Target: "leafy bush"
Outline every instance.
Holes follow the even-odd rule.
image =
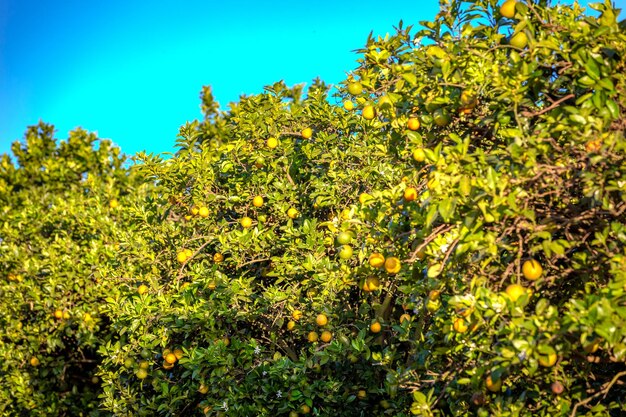
[[[141,154],[138,169],[158,187],[153,196],[128,208],[134,227],[121,238],[118,268],[111,276],[122,277],[105,310],[121,339],[101,346],[104,407],[115,414],[160,415],[280,415],[576,415],[618,415],[624,412],[626,254],[624,101],[626,37],[609,2],[593,6],[599,16],[585,16],[579,6],[550,5],[546,1],[498,5],[492,0],[448,1],[434,20],[416,32],[400,24],[395,35],[368,39],[360,64],[331,98],[329,87],[318,79],[306,92],[277,83],[220,111],[207,87],[201,96],[206,119],[181,127],[178,152],[170,160]]]

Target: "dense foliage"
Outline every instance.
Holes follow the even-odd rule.
[[[13,168],[5,158],[2,177],[5,230],[1,256],[12,278],[4,284],[4,297],[14,311],[1,317],[8,329],[0,348],[15,353],[2,385],[20,383],[24,390],[6,397],[5,410],[13,414],[33,405],[62,407],[77,399],[54,386],[68,380],[56,362],[83,351],[98,364],[91,399],[99,389],[102,412],[117,415],[306,415],[365,416],[564,415],[617,416],[626,412],[626,192],[626,33],[609,1],[596,5],[593,17],[577,5],[487,0],[445,0],[434,22],[423,22],[420,31],[400,24],[394,35],[368,39],[358,66],[335,91],[318,79],[307,90],[278,83],[221,111],[207,86],[201,94],[204,119],[181,127],[177,153],[168,159],[140,153],[134,175],[120,167],[105,172],[88,163],[94,183],[85,190],[76,179],[55,189],[80,231],[58,243],[69,262],[51,262],[47,250],[59,232],[43,232],[42,210],[50,204],[34,179],[47,171],[39,161]],[[81,350],[67,350],[62,342],[43,344],[36,335],[51,332],[50,340],[65,328]],[[25,205],[9,188],[19,175],[29,179],[22,189],[34,202]],[[103,203],[128,191],[121,212]],[[72,288],[54,293],[47,282],[53,278]],[[39,312],[28,329],[19,325],[33,308]],[[20,226],[37,237],[30,243],[18,240]],[[71,308],[70,318],[53,319],[50,312]],[[151,191],[137,190],[133,178],[144,178]],[[84,365],[75,376],[91,378],[93,366]],[[73,319],[89,312],[93,327]],[[28,358],[38,354],[42,363],[29,367]],[[60,273],[40,272],[52,263]],[[56,397],[32,388],[39,383]],[[32,212],[27,222],[15,217]]]

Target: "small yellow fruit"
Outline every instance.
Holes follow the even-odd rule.
[[[183,251],[178,252],[177,257],[177,261],[182,264],[183,263],[188,259],[188,257],[186,251],[183,250]]]
[[[602,147],[602,138],[598,138],[589,141],[585,144],[585,148],[587,152],[592,153],[596,153],[600,151]]]
[[[419,129],[420,125],[419,119],[412,117],[408,119],[407,124],[407,128],[412,131],[416,131]]]
[[[187,248],[185,250],[184,248],[185,255],[186,253],[187,258],[191,258],[193,255],[193,251],[191,249]]]
[[[117,208],[119,205],[119,204],[118,200],[115,199],[111,199],[109,203],[110,208],[113,209]]]
[[[63,319],[68,320],[70,317],[70,313],[68,311],[64,311],[63,314]]]
[[[502,383],[501,379],[499,379],[493,380],[491,376],[492,375],[488,375],[485,381],[486,387],[489,391],[494,392],[500,392],[502,387]]]
[[[218,252],[213,255],[213,261],[216,263],[220,263],[224,261],[224,256],[223,254]]]
[[[353,102],[349,100],[347,100],[343,102],[343,107],[348,111],[349,111],[353,110],[355,106]]]
[[[400,260],[396,257],[390,257],[385,260],[385,264],[384,265],[385,269],[388,274],[395,274],[399,272],[401,268],[401,264]]]
[[[202,206],[198,211],[198,213],[201,217],[206,218],[209,216],[209,211],[208,207],[204,206]]]
[[[527,36],[524,32],[520,32],[516,34],[510,39],[510,45],[517,48],[522,49],[527,46],[528,40]]]
[[[287,212],[287,216],[292,219],[294,219],[298,217],[298,213],[297,209],[293,208],[289,208]]]
[[[378,268],[382,267],[385,263],[385,259],[384,256],[380,253],[372,253],[369,258],[369,264],[374,268]]]
[[[367,392],[364,390],[362,389],[357,392],[357,396],[358,398],[363,400],[364,399],[367,397]]]
[[[405,321],[409,321],[411,320],[411,316],[410,315],[405,313],[406,314],[402,314],[399,319],[400,323],[403,323]]]
[[[438,300],[440,296],[441,292],[438,290],[431,290],[428,296],[429,300],[434,301]]]
[[[557,355],[553,348],[549,348],[546,353],[541,353],[539,356],[538,361],[539,365],[543,366],[544,367],[551,367],[555,365],[557,360]]]
[[[301,134],[304,139],[309,139],[312,137],[313,133],[312,129],[308,127],[301,131]]]
[[[177,356],[172,352],[171,352],[164,356],[164,360],[169,364],[174,364],[177,360]]]
[[[422,148],[418,148],[413,151],[413,159],[417,162],[421,162],[425,161],[426,155],[423,149]]]
[[[515,10],[516,2],[515,0],[508,0],[504,2],[500,8],[500,12],[503,17],[509,18],[513,18],[515,14]]]
[[[240,221],[241,226],[245,229],[247,229],[251,227],[252,225],[252,219],[246,216],[247,217],[243,217]]]
[[[326,343],[330,342],[332,338],[332,333],[329,331],[323,331],[320,337],[321,340]]]
[[[377,321],[370,325],[370,331],[373,333],[379,333],[382,329],[382,328],[381,324]]]
[[[190,213],[195,216],[199,214],[199,209],[198,207],[194,205],[190,210]]]
[[[294,310],[292,313],[292,318],[297,321],[298,320],[302,317],[303,314],[302,311],[298,310]]]
[[[511,284],[506,288],[505,292],[510,299],[514,302],[518,300],[522,295],[526,294],[526,288],[518,284]]]
[[[62,319],[63,317],[63,311],[59,309],[56,309],[54,313],[54,317],[57,319]]]
[[[279,144],[278,139],[272,137],[268,139],[266,143],[269,148],[272,149],[276,148]]]
[[[319,314],[316,318],[316,324],[321,327],[325,326],[328,322],[328,319],[326,315],[324,314]]]
[[[143,379],[147,378],[148,374],[148,371],[145,369],[141,368],[136,371],[136,375],[138,379]]]
[[[364,119],[368,120],[372,120],[376,116],[376,112],[374,107],[370,105],[365,105],[362,111],[362,115]]]
[[[296,324],[295,321],[291,320],[287,323],[287,328],[290,332],[291,331],[295,328]]]
[[[469,326],[467,322],[464,318],[458,318],[454,320],[453,326],[454,330],[458,333],[465,333],[469,328]]]
[[[184,353],[182,349],[178,348],[173,351],[173,352],[177,359],[181,359],[184,355]]]
[[[148,292],[148,287],[146,285],[142,284],[138,287],[137,291],[139,295],[142,295]]]
[[[163,364],[163,368],[167,370],[172,369],[174,366],[174,364],[169,363],[166,361],[164,361]]]
[[[256,207],[262,207],[264,203],[264,200],[262,196],[255,196],[253,199],[253,205]]]
[[[348,92],[352,95],[359,95],[362,93],[363,89],[362,84],[359,82],[351,82],[348,86]]]
[[[532,259],[524,262],[522,269],[523,274],[526,279],[533,281],[537,280],[542,274],[543,269],[540,263],[534,259]]]
[[[209,387],[203,384],[202,383],[198,389],[198,392],[202,394],[204,394],[208,393],[209,389]]]
[[[307,338],[309,342],[315,342],[317,341],[319,336],[318,336],[317,332],[313,331],[311,331],[310,333],[309,331]]]
[[[40,363],[39,359],[35,356],[34,356],[30,358],[30,365],[34,367],[37,367]]]
[[[407,187],[404,192],[404,199],[407,201],[413,201],[417,199],[418,192],[417,194],[417,189],[413,187]]]
[[[363,291],[368,292],[372,292],[377,290],[380,289],[380,282],[378,278],[376,277],[369,277],[367,278],[366,278],[362,287]]]

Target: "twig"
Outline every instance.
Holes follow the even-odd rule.
[[[575,417],[578,407],[587,404],[596,398],[602,395],[606,396],[612,387],[622,376],[626,376],[626,371],[622,371],[614,376],[612,380],[608,383],[604,385],[602,389],[593,395],[575,404],[569,417]]]
[[[554,102],[549,106],[539,111],[533,113],[525,111],[526,112],[522,112],[523,117],[534,117],[545,113],[557,107],[562,103],[565,101],[575,97],[575,94],[571,93]]]

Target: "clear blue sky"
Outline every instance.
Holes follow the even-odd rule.
[[[379,36],[391,31],[401,18],[408,25],[432,19],[438,10],[438,0],[399,0],[387,5],[377,1],[344,2],[321,0],[314,2],[279,1],[265,2],[243,0],[219,1],[110,0],[106,1],[62,0],[0,0],[0,153],[8,152],[11,142],[22,137],[26,127],[41,120],[56,125],[58,138],[65,138],[71,129],[80,126],[116,143],[129,155],[141,150],[171,152],[179,126],[200,116],[198,93],[203,85],[212,85],[214,94],[223,108],[243,94],[259,94],[264,86],[283,79],[290,85],[310,81],[318,76],[330,84],[345,79],[345,74],[356,66],[357,55],[352,51],[363,46],[370,30]]]

